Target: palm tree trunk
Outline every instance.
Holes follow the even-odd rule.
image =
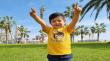
[[[99,33],[97,33],[97,40],[99,43]]]
[[[89,36],[89,40],[90,40],[91,34],[87,35]]]
[[[13,43],[13,39],[12,32],[10,32],[11,40]]]
[[[9,31],[5,30],[6,34],[6,42],[8,45],[8,39],[7,34],[8,36],[8,32]]]
[[[3,41],[1,40],[2,36],[2,29],[0,29],[0,33],[1,33],[0,37],[0,41]]]
[[[74,33],[72,37],[72,42],[74,42]]]
[[[15,25],[16,27],[15,34],[14,38],[17,43],[18,39],[17,36],[18,34],[17,30],[18,32],[17,25]]]
[[[70,34],[71,40],[71,44],[74,40],[74,34]]]
[[[81,29],[81,42],[83,42],[83,29]]]
[[[81,42],[83,42],[83,34],[81,34]]]

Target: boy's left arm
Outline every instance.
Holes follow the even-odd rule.
[[[73,30],[79,18],[80,14],[82,10],[82,8],[81,8],[76,4],[75,3],[74,10],[74,15],[71,22],[68,26],[67,30],[70,32]]]

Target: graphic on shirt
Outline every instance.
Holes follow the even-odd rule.
[[[64,35],[64,33],[60,31],[56,30],[53,32],[53,37],[55,41],[60,42],[58,41],[63,41]]]

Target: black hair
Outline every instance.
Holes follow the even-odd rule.
[[[65,16],[61,13],[57,12],[53,13],[49,16],[49,23],[51,23],[52,19],[53,19],[59,16],[63,17],[64,21],[65,20]]]

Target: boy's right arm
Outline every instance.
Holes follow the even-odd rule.
[[[35,9],[33,9],[31,8],[30,16],[34,18],[36,21],[37,22],[41,25],[43,31],[47,31],[47,30],[49,26],[43,21],[45,20],[42,20],[38,15],[37,17]]]

